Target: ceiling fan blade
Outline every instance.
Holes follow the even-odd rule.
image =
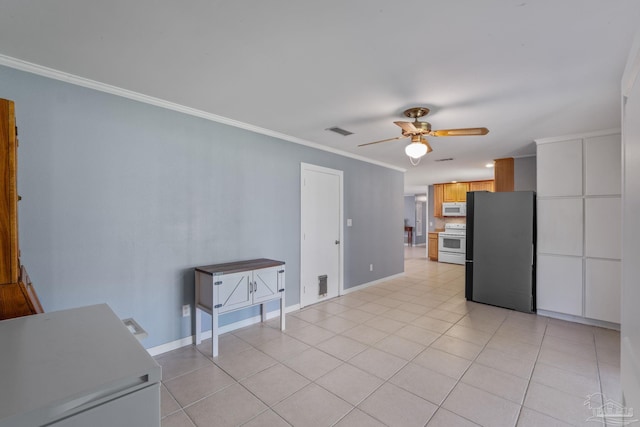
[[[406,138],[406,136],[398,136],[400,137],[391,138],[373,142],[362,144],[358,145],[358,147],[381,143],[390,141],[395,140]]]
[[[420,131],[416,128],[412,122],[397,121],[393,123],[400,127],[406,132],[411,133],[419,133]]]
[[[429,135],[434,136],[464,136],[485,135],[490,132],[487,128],[481,127],[483,128],[471,128],[451,129],[435,130],[430,132]]]

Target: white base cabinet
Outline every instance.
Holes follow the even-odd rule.
[[[0,322],[0,405],[0,427],[25,427],[44,426],[67,427],[110,427],[115,426],[160,427],[160,392],[161,368],[116,315],[106,304],[91,306],[16,318]]]
[[[50,425],[52,427],[98,427],[131,426],[141,427],[146,426],[160,426],[160,415],[158,410],[150,414],[147,408],[159,407],[160,384],[156,384],[95,407]]]
[[[537,290],[536,297],[537,309],[556,312],[578,316],[582,316],[583,300],[583,280],[582,257],[576,257],[545,255],[538,255],[537,260]]]
[[[613,323],[621,323],[621,312],[620,308],[621,296],[620,284],[621,278],[621,262],[613,260],[587,259],[585,273],[585,316],[589,318],[602,320]]]

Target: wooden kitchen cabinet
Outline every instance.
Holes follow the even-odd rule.
[[[18,144],[14,101],[0,99],[0,214],[0,320],[44,312],[24,268],[20,263],[20,254],[18,240],[18,203],[19,197],[17,191],[17,150]]]
[[[495,191],[498,192],[510,192],[514,191],[514,159],[512,158],[494,159],[494,169]]]
[[[0,245],[2,252],[0,259],[0,284],[17,283],[19,274],[18,233],[18,215],[17,210],[18,206],[17,183],[17,141],[15,125],[14,102],[6,100],[0,100],[0,112],[1,116],[0,133],[1,154],[0,163],[0,185],[3,190],[1,195],[2,199],[0,206]]]
[[[442,184],[434,184],[434,217],[442,217],[443,190],[444,185]]]
[[[438,261],[438,233],[436,232],[429,232],[428,235],[428,256],[430,260],[434,261]]]
[[[469,182],[459,182],[457,183],[448,183],[444,184],[443,193],[443,202],[466,202],[466,194],[469,190]]]
[[[484,181],[475,181],[469,182],[469,190],[467,191],[486,191],[493,192],[494,190],[494,180],[486,180]]]
[[[469,191],[494,191],[494,180],[484,180],[482,181],[434,184],[434,217],[442,217],[442,202],[466,202],[466,193]]]

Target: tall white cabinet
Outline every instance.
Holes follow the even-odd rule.
[[[615,324],[620,324],[621,244],[621,139],[620,130],[608,130],[592,133],[536,140],[537,150],[537,306],[539,313],[560,317],[570,317],[588,322],[593,320]]]

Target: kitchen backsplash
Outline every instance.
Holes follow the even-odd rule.
[[[434,222],[434,229],[443,229],[445,228],[445,224],[450,223],[462,223],[462,224],[466,223],[466,218],[464,217],[452,217],[440,218],[436,217]]]

